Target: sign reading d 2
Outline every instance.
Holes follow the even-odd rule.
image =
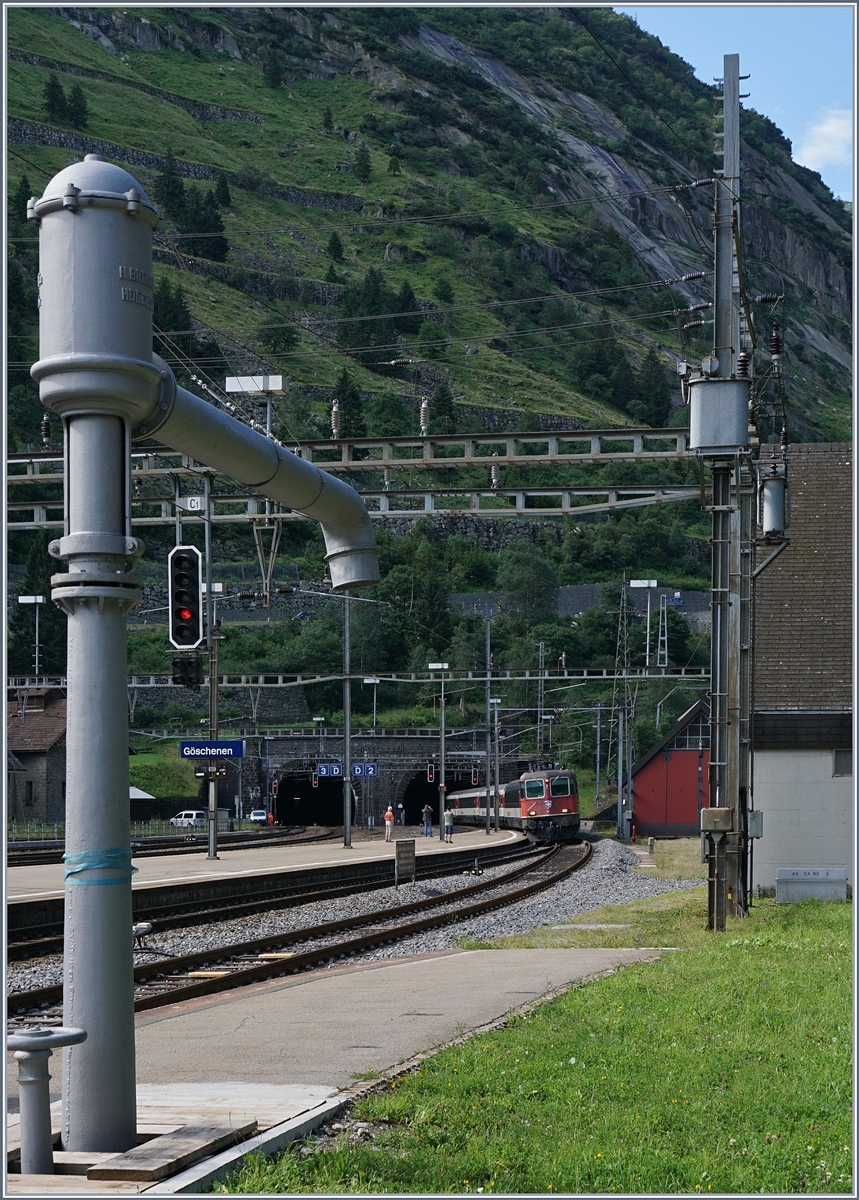
[[[368,777],[374,777],[378,776],[378,764],[374,762],[352,763],[352,776],[357,777],[365,776]]]

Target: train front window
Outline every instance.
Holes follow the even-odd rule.
[[[558,777],[550,779],[550,795],[553,797],[565,797],[570,795],[570,782],[569,778],[563,777]]]
[[[525,799],[538,799],[543,798],[545,791],[544,780],[525,780]]]

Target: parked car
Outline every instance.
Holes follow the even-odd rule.
[[[170,824],[177,828],[205,828],[207,821],[207,813],[202,810],[187,810],[177,814],[177,815],[170,819]]]
[[[247,819],[249,822],[267,826],[268,820],[268,814],[265,809],[257,809],[251,811]]]

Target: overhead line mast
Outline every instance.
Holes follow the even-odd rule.
[[[710,807],[702,811],[702,829],[707,841],[708,881],[708,928],[724,931],[727,915],[742,916],[747,913],[751,884],[748,868],[750,836],[759,836],[759,825],[752,813],[752,594],[755,535],[755,464],[750,429],[754,333],[743,283],[740,249],[740,90],[739,55],[725,55],[722,85],[723,119],[722,143],[723,169],[716,172],[714,212],[714,297],[713,348],[697,368],[687,369],[685,381],[690,399],[690,445],[711,475],[712,553],[711,611],[712,617],[710,720]]]

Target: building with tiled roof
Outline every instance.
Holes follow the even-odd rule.
[[[787,533],[790,544],[761,572],[756,585],[754,637],[754,805],[764,812],[763,837],[755,844],[754,881],[763,888],[774,888],[777,867],[845,867],[852,882],[853,837],[852,692],[853,637],[852,536],[852,447],[849,443],[795,444],[788,451],[792,518]]]
[[[10,791],[9,820],[34,822],[61,822],[65,816],[65,786],[67,702],[63,691],[56,688],[23,689],[15,699],[7,703],[7,748],[24,770],[15,772],[14,797]]]

